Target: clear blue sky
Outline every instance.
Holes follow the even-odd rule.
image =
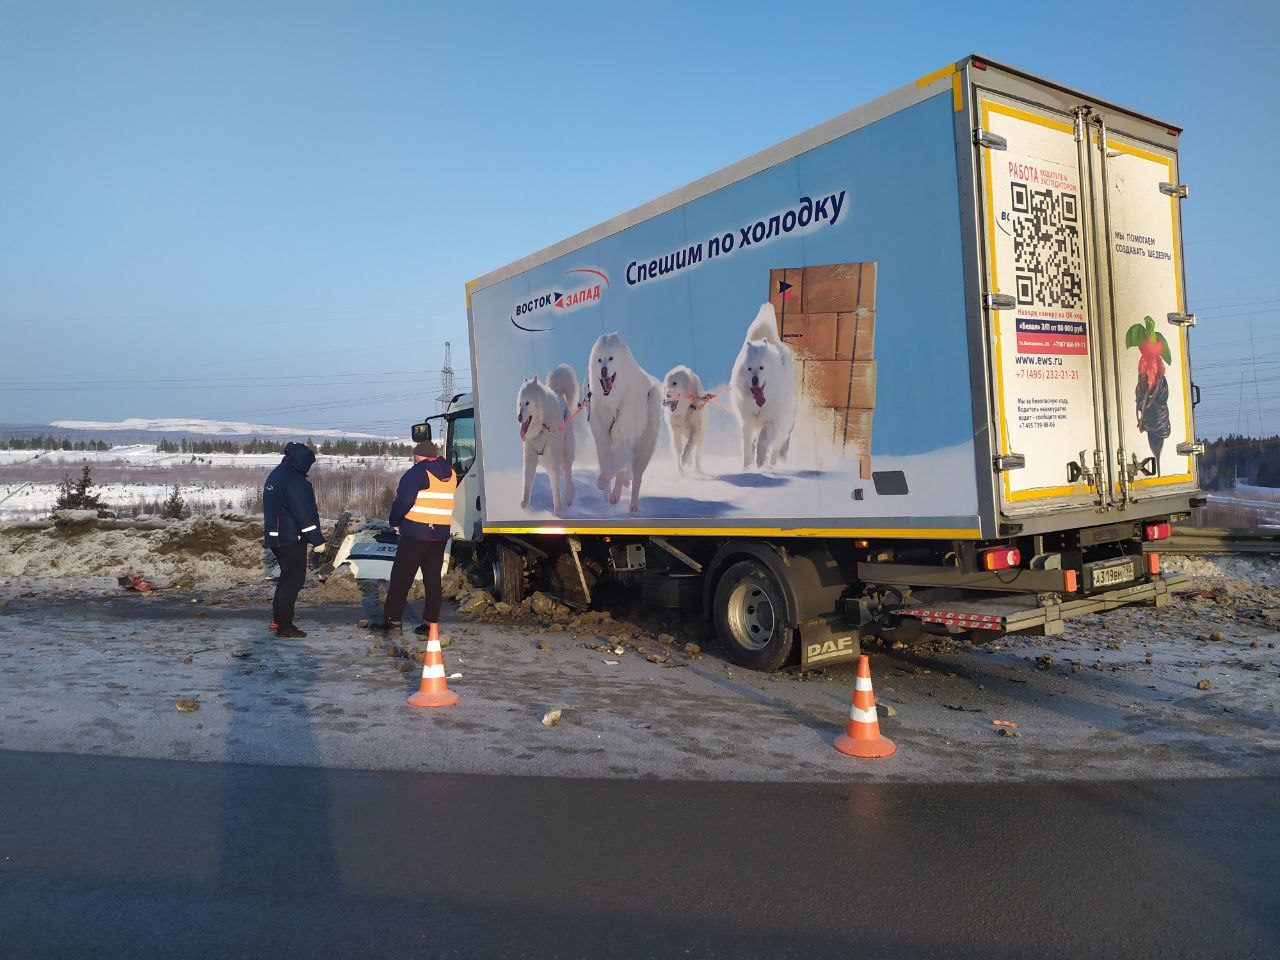
[[[1202,317],[1193,344],[1202,433],[1280,431],[1280,271],[1276,264],[1280,195],[1272,182],[1280,148],[1275,82],[1280,3],[1123,4],[645,3],[238,2],[0,2],[0,422],[187,416],[398,431],[435,405],[444,340],[453,340],[459,377],[469,379],[462,289],[465,281],[696,178],[974,51],[1183,125],[1183,174],[1193,193],[1184,205],[1189,304]]]

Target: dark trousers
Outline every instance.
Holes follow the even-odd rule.
[[[401,621],[408,594],[418,570],[422,571],[425,596],[423,623],[438,623],[442,599],[441,580],[440,576],[446,540],[419,540],[402,536],[399,541],[390,577],[384,609],[384,619],[388,621]]]
[[[284,547],[272,548],[280,567],[280,573],[274,594],[272,608],[273,618],[277,625],[291,624],[294,618],[296,598],[304,583],[306,575],[307,545],[305,541],[298,542]]]

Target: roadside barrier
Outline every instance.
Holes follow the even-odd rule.
[[[458,694],[448,690],[437,624],[430,624],[429,634],[419,691],[408,698],[407,703],[415,707],[436,707],[452,705],[458,701]]]
[[[868,656],[864,654],[859,657],[853,692],[850,719],[847,726],[847,732],[836,738],[834,746],[840,753],[861,758],[876,758],[887,757],[896,752],[896,745],[880,734],[876,707],[871,679]]]

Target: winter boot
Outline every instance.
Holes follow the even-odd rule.
[[[427,637],[430,633],[431,624],[424,622],[419,625],[420,626],[415,627],[413,632],[417,635]]]
[[[308,635],[292,623],[283,623],[277,625],[276,636],[280,638],[304,638]]]
[[[387,620],[374,620],[369,622],[367,629],[387,633],[402,631],[402,622],[397,620]]]

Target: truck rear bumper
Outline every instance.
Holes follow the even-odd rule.
[[[1044,603],[1036,596],[1002,595],[967,597],[933,603],[915,603],[893,611],[901,617],[960,629],[984,631],[992,634],[1023,633],[1050,635],[1061,633],[1067,619],[1129,605],[1148,603],[1161,607],[1168,602],[1172,592],[1187,582],[1184,575],[1159,575],[1148,581],[1061,602]]]

